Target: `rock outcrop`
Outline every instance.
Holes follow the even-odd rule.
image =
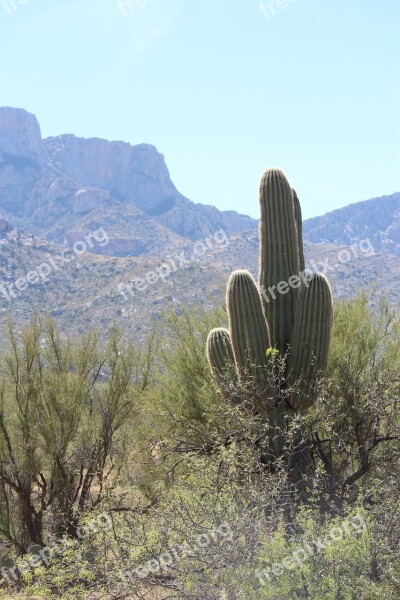
[[[122,142],[109,142],[105,140],[94,138],[88,139],[78,138],[72,135],[63,135],[56,138],[49,138],[45,140],[45,145],[54,166],[60,171],[84,185],[105,189],[116,198],[130,202],[145,212],[155,211],[169,198],[177,196],[177,191],[171,180],[163,157],[154,146],[143,144],[135,146]]]
[[[15,158],[42,164],[46,159],[46,151],[41,136],[40,126],[35,116],[22,109],[18,109],[9,107],[0,108],[0,153],[10,156]]]
[[[74,239],[76,232],[82,233],[95,224],[106,229],[111,241],[104,249],[98,248],[96,252],[119,255],[161,254],[166,248],[171,249],[208,236],[221,228],[228,234],[254,227],[256,223],[253,219],[233,212],[224,213],[213,207],[195,204],[180,194],[172,182],[163,155],[148,143],[134,146],[124,142],[109,142],[98,138],[84,139],[69,134],[42,140],[39,125],[34,116],[21,109],[0,108],[0,208],[10,215],[17,225],[41,237],[60,243]]]
[[[0,109],[0,207],[17,215],[23,214],[31,196],[33,190],[42,177],[46,162],[46,152],[42,142],[39,124],[34,116],[23,110],[5,107]]]

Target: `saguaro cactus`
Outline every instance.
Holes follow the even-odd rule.
[[[283,172],[277,169],[269,169],[263,174],[260,185],[260,271],[258,288],[251,274],[242,270],[233,272],[227,286],[227,307],[229,318],[229,331],[222,329],[212,330],[207,341],[207,355],[216,383],[227,395],[227,379],[238,392],[235,397],[242,391],[244,396],[252,390],[254,409],[272,422],[275,430],[284,415],[308,408],[314,400],[317,380],[320,373],[324,372],[327,363],[333,312],[331,290],[324,275],[304,271],[304,262],[300,203]],[[277,392],[274,380],[272,359],[276,354],[285,361],[285,376]]]
[[[263,302],[264,315],[269,325],[272,340],[281,354],[285,353],[290,342],[296,307],[297,289],[291,287],[285,295],[275,291],[281,282],[288,282],[293,275],[299,275],[300,268],[298,228],[296,222],[293,195],[292,190],[285,176],[280,170],[270,169],[263,174],[260,185],[260,263],[259,281],[260,290],[264,291]],[[272,293],[272,301],[267,295]]]

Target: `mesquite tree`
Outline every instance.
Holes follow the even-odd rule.
[[[49,534],[58,535],[65,533],[74,536],[78,522],[83,513],[99,504],[118,483],[118,474],[127,456],[125,441],[129,433],[129,425],[136,398],[140,397],[147,385],[151,361],[150,354],[134,348],[124,342],[116,331],[111,332],[107,346],[102,348],[95,333],[90,333],[77,343],[62,339],[51,319],[44,324],[35,318],[19,337],[10,325],[10,350],[3,363],[0,385],[0,530],[0,537],[12,543],[19,551],[24,552],[33,544],[44,545]]]

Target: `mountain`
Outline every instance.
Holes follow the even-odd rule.
[[[0,111],[0,211],[17,226],[45,239],[58,243],[70,243],[83,238],[88,232],[104,227],[110,240],[105,249],[96,248],[92,251],[113,255],[154,255],[166,248],[172,249],[182,246],[190,240],[203,239],[223,227],[227,234],[252,228],[257,221],[232,211],[223,212],[213,207],[194,203],[180,194],[172,182],[164,158],[153,145],[143,144],[133,146],[124,142],[111,142],[95,138],[85,139],[66,134],[42,140],[39,124],[35,116],[21,109],[2,107]]]
[[[375,250],[391,252],[400,255],[400,192],[391,195],[355,203],[343,208],[335,210],[323,216],[310,219],[305,221],[303,229],[304,238],[312,242],[321,243],[321,242],[350,245],[367,238],[371,240]]]
[[[33,310],[55,317],[63,333],[80,333],[97,326],[103,335],[114,322],[140,342],[155,328],[159,328],[166,308],[180,312],[184,305],[201,304],[207,308],[223,302],[225,284],[232,270],[245,267],[256,276],[258,268],[258,223],[251,218],[232,212],[222,212],[213,207],[192,203],[178,192],[171,180],[163,157],[153,146],[142,144],[137,146],[98,139],[81,139],[69,134],[42,140],[37,118],[23,110],[4,108],[0,110],[0,336],[4,339],[7,317],[11,316],[19,327],[28,321]],[[400,302],[400,193],[361,202],[306,221],[303,225],[307,266],[327,273],[336,297],[348,297],[363,287],[374,285],[386,293],[394,306]]]
[[[224,302],[224,289],[230,273],[236,268],[246,268],[256,276],[258,268],[258,237],[256,231],[235,233],[229,239],[222,235],[213,237],[213,245],[200,254],[195,244],[190,243],[175,253],[166,253],[156,257],[141,256],[113,257],[85,252],[80,255],[57,245],[20,231],[7,224],[2,233],[0,220],[0,337],[5,339],[7,318],[11,316],[19,328],[28,321],[33,311],[55,318],[63,334],[80,334],[95,326],[104,336],[112,324],[118,324],[125,333],[141,343],[151,330],[161,328],[164,310],[181,311],[183,306],[202,305],[207,309]],[[345,260],[340,256],[349,252],[348,247],[334,244],[316,244],[305,242],[306,265],[329,266],[328,276],[336,298],[342,298],[355,294],[360,288],[375,284],[390,297],[393,304],[400,303],[400,260],[393,253],[359,250],[357,259],[353,254]],[[165,267],[168,261],[172,268],[166,272]],[[165,273],[162,278],[156,273]]]

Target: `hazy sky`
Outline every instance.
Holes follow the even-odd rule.
[[[257,0],[135,0],[59,0],[0,0],[0,105],[22,107],[38,115],[44,136],[66,133],[155,145],[165,156],[174,183],[189,199],[258,216],[257,186],[261,171],[268,166],[280,166],[286,173],[301,198],[304,217],[314,216],[355,201],[399,191],[399,108],[400,4],[398,0],[280,0],[262,3]]]

